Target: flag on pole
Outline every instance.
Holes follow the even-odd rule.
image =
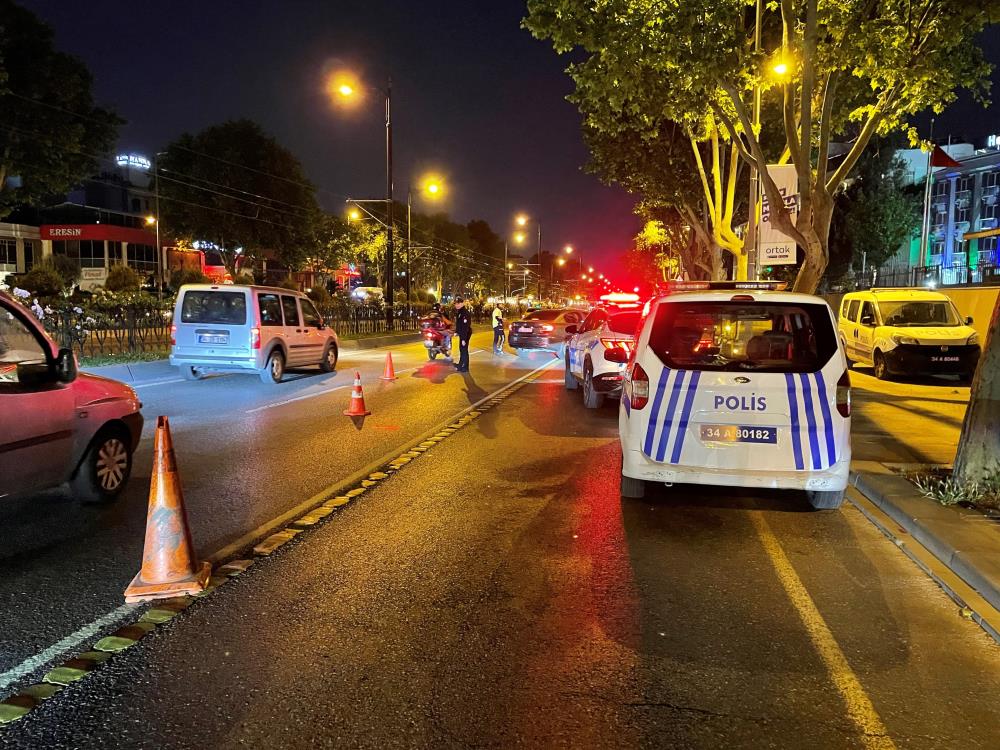
[[[930,161],[931,167],[943,167],[956,168],[961,166],[960,163],[951,157],[939,146],[935,144],[932,152]]]

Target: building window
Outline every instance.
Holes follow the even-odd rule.
[[[122,256],[122,242],[118,241],[108,241],[108,251],[109,265],[119,265],[123,263]]]
[[[155,246],[150,245],[130,244],[127,247],[127,264],[142,273],[155,272],[157,267]]]
[[[0,267],[4,267],[4,271],[16,271],[17,258],[16,247],[16,241],[13,239],[0,239]]]
[[[53,255],[63,255],[78,262],[80,257],[80,240],[58,240],[53,242]]]
[[[981,264],[986,263],[992,264],[996,262],[996,254],[998,237],[988,237],[980,240],[979,249],[979,261]]]
[[[79,254],[80,264],[82,268],[105,268],[105,252],[103,240],[81,240],[79,243]]]
[[[23,240],[24,266],[24,272],[30,271],[33,268],[36,258],[40,257],[39,254],[39,246],[36,241],[32,240]]]

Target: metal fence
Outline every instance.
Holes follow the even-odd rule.
[[[1000,284],[1000,265],[991,261],[980,263],[971,267],[964,264],[957,264],[949,266],[932,265],[909,268],[880,269],[854,273],[854,284],[856,289],[868,289],[874,287],[946,287],[985,284]]]

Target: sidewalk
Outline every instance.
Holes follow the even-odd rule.
[[[110,378],[131,384],[179,379],[180,375],[177,369],[169,364],[167,359],[153,361],[125,363],[81,368],[85,372]],[[397,344],[413,344],[421,342],[418,332],[404,332],[390,335],[366,336],[361,338],[340,340],[340,351],[356,351],[374,349]]]
[[[911,536],[994,607],[1000,611],[1000,524],[977,511],[955,506],[946,507],[922,496],[902,474],[931,466],[950,466],[954,461],[969,390],[949,384],[927,384],[881,383],[864,374],[852,373],[854,404],[852,416],[854,459],[852,463],[852,484],[900,527],[894,533]]]

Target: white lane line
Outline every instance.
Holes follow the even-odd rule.
[[[4,688],[36,670],[44,664],[49,662],[74,649],[82,642],[109,626],[114,624],[123,619],[142,605],[134,604],[124,604],[81,628],[39,653],[27,659],[15,667],[0,674],[0,689]]]
[[[260,406],[246,411],[245,414],[250,414],[304,400],[328,394],[338,390],[354,386],[353,382],[349,384],[344,384],[313,393],[311,393]]]
[[[168,384],[184,382],[184,378],[175,378],[173,379],[168,379],[134,384],[130,387],[137,388],[151,387]]]

